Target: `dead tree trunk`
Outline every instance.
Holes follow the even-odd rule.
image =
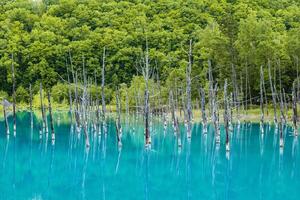
[[[149,120],[150,122],[149,115],[150,117],[149,108],[149,82],[150,74],[149,57],[148,48],[148,44],[146,44],[146,50],[145,61],[145,65],[143,69],[143,74],[145,81],[145,92],[144,96],[145,100],[144,110],[145,124],[145,136],[146,146],[151,144],[150,131]]]
[[[208,60],[208,67],[209,73],[208,71],[209,79],[209,97],[210,113],[209,113],[212,119],[213,113],[213,97],[212,99],[214,89],[212,71],[211,62],[212,61]]]
[[[75,73],[73,68],[72,61],[71,53],[69,50],[69,57],[71,69],[73,81],[74,85],[75,83],[74,93],[75,97],[74,98],[74,105],[75,103],[74,108],[75,112],[74,112],[76,123],[77,131],[80,125],[79,108],[78,90],[78,77],[77,70]]]
[[[68,86],[69,100],[69,110],[71,117],[72,120],[72,103],[73,105],[72,100],[72,93],[70,80],[68,67],[67,69],[67,74],[68,82],[69,88]]]
[[[279,126],[280,132],[280,148],[283,148],[284,144],[283,137],[283,127],[284,115],[283,100],[282,93],[280,90],[280,122]]]
[[[126,88],[126,109],[127,121],[129,118],[129,101],[128,88]]]
[[[117,138],[118,146],[121,146],[122,144],[121,140],[122,134],[121,119],[121,110],[120,95],[119,89],[117,89],[116,100],[117,116],[116,128],[117,134]]]
[[[296,136],[298,136],[298,128],[297,124],[298,120],[297,107],[297,98],[296,85],[294,81],[293,86],[293,92],[292,96],[293,104],[293,118],[294,134]]]
[[[14,137],[16,134],[16,94],[15,89],[16,85],[15,76],[14,59],[14,54],[12,53],[11,57],[12,61],[11,65],[12,75],[13,90],[12,88],[13,95],[13,119],[14,127],[13,126],[14,133]]]
[[[40,83],[40,103],[42,115],[42,127],[45,132],[46,132],[46,125],[45,114],[43,100],[43,90],[42,83]]]
[[[240,121],[239,108],[240,108],[239,101],[239,92],[237,83],[237,79],[236,70],[234,64],[231,64],[232,72],[232,77],[233,93],[233,100],[234,106],[232,107],[235,107],[236,111],[236,115],[238,123],[239,125]]]
[[[207,120],[205,106],[205,92],[203,88],[200,88],[200,92],[199,90],[201,101],[201,109],[202,117],[203,133],[206,134],[207,132]]]
[[[50,116],[49,115],[50,121],[51,135],[51,139],[54,140],[55,140],[55,135],[53,121],[52,111],[51,98],[51,94],[49,90],[47,95],[48,97],[49,114]]]
[[[192,40],[190,40],[189,49],[188,58],[189,56],[189,62],[186,71],[187,86],[186,86],[187,104],[187,137],[190,138],[191,138],[191,125],[192,113],[191,96],[191,78],[192,60]]]
[[[102,98],[102,114],[103,120],[105,123],[106,113],[106,109],[105,94],[105,59],[106,55],[105,50],[105,46],[103,49],[103,53],[102,68],[102,82],[101,86],[102,92],[101,94]]]
[[[75,81],[75,116],[77,129],[81,126],[80,117],[80,109],[79,104],[80,104],[79,100],[78,89],[78,74],[76,70]]]
[[[180,131],[179,126],[178,118],[176,116],[175,109],[176,111],[175,106],[175,104],[173,92],[171,89],[170,94],[171,108],[171,112],[173,124],[174,131],[175,135],[177,138],[177,144],[179,148],[182,146]]]
[[[139,111],[138,97],[138,95],[135,95],[135,103],[136,111],[136,115],[138,115]],[[136,85],[134,88],[135,94],[138,94],[136,87]]]
[[[31,126],[32,129],[33,127],[33,116],[32,101],[33,97],[32,96],[32,88],[31,83],[29,87],[30,99],[30,118],[31,122],[30,120]]]
[[[300,99],[300,94],[299,93],[300,89],[299,91],[300,86],[299,75],[299,61],[298,56],[295,56],[296,67],[297,71],[297,91],[296,95],[297,97],[297,101],[299,101]]]
[[[298,130],[297,123],[298,119],[297,112],[297,97],[296,90],[295,81],[293,84],[293,85],[292,102],[293,100],[293,120],[294,132],[294,136],[298,136]]]
[[[227,87],[227,80],[225,80],[224,89],[224,124],[226,135],[226,151],[230,151],[229,133],[229,113],[228,104]]]
[[[99,134],[100,134],[99,127],[100,115],[100,111],[99,98],[98,87],[97,83],[96,70],[95,73],[95,79],[96,95],[96,121],[95,126],[96,124],[96,130],[98,133]]]
[[[263,72],[263,68],[261,65],[260,70],[260,106],[261,114],[260,125],[262,135],[264,132],[263,126],[264,124],[264,101],[263,86],[263,82],[264,76]]]
[[[275,93],[273,84],[272,80],[271,69],[271,64],[269,59],[268,61],[268,66],[269,78],[270,86],[272,94],[273,105],[274,113],[274,122],[277,126],[277,113],[276,106],[277,108],[276,99],[276,93]]]
[[[146,145],[149,145],[151,143],[150,140],[150,134],[149,119],[149,96],[148,87],[147,85],[145,92],[145,98],[144,96],[145,100],[144,112],[145,122],[145,131]]]
[[[266,90],[264,78],[263,76],[262,82],[264,97],[265,107],[267,116],[269,116],[268,103],[267,95]]]
[[[9,125],[7,116],[6,109],[7,105],[6,107],[6,100],[3,100],[2,105],[3,103],[3,111],[5,122],[5,127],[7,136],[8,135],[10,134]]]
[[[215,87],[213,90],[212,103],[213,101],[213,115],[212,119],[214,124],[215,130],[215,140],[218,145],[220,142],[220,132],[219,121],[218,110],[217,93],[218,87],[216,82]]]
[[[85,68],[85,64],[84,57],[83,58],[83,76],[84,82],[82,98],[82,106],[83,122],[84,124],[83,129],[84,127],[85,141],[86,147],[89,148],[90,146],[89,135],[88,131],[87,112],[88,99],[87,86],[87,81]]]

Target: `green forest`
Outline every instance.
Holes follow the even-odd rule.
[[[15,66],[16,88],[17,102],[29,102],[29,86],[32,85],[34,93],[37,94],[41,82],[44,87],[52,90],[52,96],[57,103],[68,102],[68,81],[71,67],[80,74],[85,66],[93,94],[101,90],[101,68],[105,54],[105,88],[107,101],[113,100],[115,88],[121,88],[122,95],[127,91],[131,104],[138,88],[142,87],[143,79],[138,68],[147,46],[149,50],[149,64],[153,71],[150,83],[154,86],[159,84],[163,96],[167,97],[171,87],[185,87],[186,67],[189,62],[188,54],[190,41],[192,41],[192,93],[193,99],[197,98],[199,86],[208,89],[208,61],[211,62],[214,79],[222,87],[224,80],[228,80],[230,90],[232,91],[233,67],[236,71],[236,79],[245,98],[259,97],[260,83],[260,68],[263,67],[267,93],[271,93],[268,83],[268,64],[271,65],[271,71],[276,87],[282,87],[286,92],[290,92],[294,81],[298,78],[298,59],[300,55],[300,1],[294,0],[138,0],[1,0],[0,5],[0,97],[5,98],[11,98],[12,92],[12,73],[11,66]]]

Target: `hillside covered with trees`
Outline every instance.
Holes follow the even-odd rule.
[[[146,43],[149,48],[150,65],[154,72],[150,84],[161,83],[163,95],[168,96],[169,87],[185,87],[185,76],[188,59],[189,41],[192,40],[192,94],[196,99],[199,86],[208,89],[208,60],[211,61],[214,78],[221,86],[226,78],[230,84],[233,79],[233,67],[236,72],[236,79],[247,98],[259,96],[260,70],[262,65],[267,83],[268,77],[268,62],[271,66],[271,71],[274,81],[281,80],[281,85],[287,93],[291,91],[292,85],[298,74],[298,59],[300,55],[300,2],[296,0],[156,0],[130,0],[124,1],[107,0],[2,0],[0,4],[0,84],[1,96],[12,96],[12,78],[11,67],[12,61],[16,70],[17,101],[29,102],[28,88],[31,83],[37,94],[41,81],[45,87],[52,88],[52,94],[55,101],[60,102],[68,98],[67,80],[71,65],[80,74],[84,65],[93,84],[95,79],[101,82],[101,70],[104,46],[106,51],[105,69],[107,101],[110,101],[117,86],[132,89],[127,91],[133,96],[137,94],[133,88],[143,82],[140,73],[137,69],[146,48]],[[269,85],[266,84],[266,90],[270,93]],[[232,91],[232,83],[228,88]]]

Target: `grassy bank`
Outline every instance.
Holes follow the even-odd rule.
[[[252,122],[260,122],[261,114],[260,108],[257,106],[251,106],[250,109],[246,110],[240,109],[239,115],[238,119],[239,117],[240,122],[245,122],[243,121]],[[67,104],[63,104],[53,103],[52,108],[55,116],[59,113],[67,113],[69,110],[69,105]],[[264,117],[265,121],[273,122],[274,118],[274,113],[272,105],[268,105],[268,108],[266,112],[265,110],[265,115]],[[198,109],[194,109],[193,112],[193,116],[194,122],[198,122],[202,120],[202,115],[200,110]],[[17,104],[17,111],[28,111],[29,109],[29,105],[24,103],[19,103],[21,104]],[[41,111],[39,106],[33,106],[33,111],[34,109],[35,114],[38,118],[41,117]],[[290,109],[285,113],[286,117],[289,122],[292,120],[292,110]],[[184,119],[184,115],[183,111],[177,111],[176,113],[180,120],[181,121],[185,120]],[[107,105],[107,110],[110,111],[115,112],[116,110],[116,106],[114,105]],[[219,117],[221,123],[223,120],[223,111],[221,108]],[[3,120],[3,108],[1,105],[0,110],[1,114],[0,115],[0,119]],[[233,117],[236,122],[237,118],[236,110],[233,110]],[[210,118],[209,111],[208,107],[206,110],[206,114],[208,119]],[[280,115],[280,111],[279,109],[277,110],[278,120],[279,120]],[[10,107],[8,112],[12,112],[12,107]],[[135,111],[135,108],[133,108],[132,111]],[[168,117],[171,118],[170,114]],[[47,103],[45,106],[47,107]]]

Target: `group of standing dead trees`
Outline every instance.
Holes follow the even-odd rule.
[[[274,67],[274,73],[272,73],[270,59],[268,62],[266,71],[262,65],[260,68],[260,97],[251,97],[250,81],[246,65],[245,82],[241,73],[240,80],[240,85],[237,76],[237,71],[234,64],[231,65],[232,75],[229,86],[227,80],[224,81],[223,102],[219,89],[220,84],[214,79],[212,63],[209,59],[207,63],[208,73],[208,90],[206,94],[204,86],[198,88],[199,99],[196,103],[196,107],[201,110],[201,114],[202,130],[204,134],[208,134],[208,125],[209,121],[213,124],[216,144],[220,144],[221,137],[220,112],[223,108],[223,116],[224,128],[226,136],[226,150],[230,151],[230,133],[234,118],[234,109],[237,125],[240,126],[241,114],[241,109],[243,109],[247,116],[247,110],[252,104],[253,100],[259,99],[261,115],[260,116],[260,125],[261,133],[264,134],[264,126],[266,123],[266,115],[270,115],[268,108],[269,103],[272,103],[273,111],[274,123],[280,132],[280,147],[284,147],[283,134],[283,130],[287,123],[287,113],[291,102],[292,114],[292,122],[294,129],[294,135],[298,136],[298,125],[297,104],[299,100],[299,94],[298,59],[297,62],[297,79],[294,81],[291,95],[291,101],[288,101],[289,97],[282,86],[281,79],[281,69],[279,60]],[[159,95],[154,94],[154,88],[150,97],[151,89],[148,82],[154,77],[155,67],[150,66],[150,61],[147,41],[145,50],[142,54],[137,70],[142,74],[145,82],[143,101],[139,91],[135,93],[136,113],[142,112],[144,120],[144,125],[145,147],[151,146],[151,123],[153,114],[158,114],[163,117],[165,128],[168,114],[170,114],[174,131],[174,134],[177,138],[178,147],[182,147],[178,112],[183,114],[183,119],[186,130],[186,135],[189,141],[192,136],[193,111],[192,90],[192,68],[193,64],[192,45],[192,40],[189,40],[188,61],[186,68],[186,82],[185,89],[175,81],[175,87],[169,91],[169,106],[163,106],[163,102],[160,96],[161,94],[159,78],[159,72],[156,73]],[[78,133],[83,130],[85,138],[86,147],[90,147],[89,134],[91,128],[98,134],[107,133],[106,124],[105,76],[105,63],[106,55],[104,47],[103,52],[101,74],[101,110],[98,89],[94,100],[89,91],[92,85],[97,85],[96,71],[93,78],[88,77],[85,65],[85,59],[82,55],[82,69],[74,70],[71,53],[69,50],[69,57],[66,62],[68,71],[69,98],[70,112],[71,120],[75,119],[76,129]],[[43,92],[43,84],[40,82],[40,106],[42,117],[40,128],[41,138],[43,133],[48,137],[48,120],[50,123],[51,139],[55,141],[55,134],[53,122],[51,98],[51,90],[46,88],[48,103],[49,119],[47,116],[47,110],[43,101],[44,97]],[[13,122],[14,136],[16,133],[16,87],[14,61],[14,57],[12,53],[11,58],[12,88],[13,104],[3,99],[3,112],[5,121],[6,133],[10,135],[7,113],[7,108],[12,105],[13,107]],[[118,145],[122,146],[121,104],[119,88],[117,89],[116,96],[116,128]],[[31,128],[33,126],[32,89],[30,84],[29,90],[30,96]],[[268,101],[268,95],[265,82],[265,75],[268,75],[269,86],[271,101]],[[126,112],[129,116],[129,98],[127,93],[126,98]],[[157,100],[150,107],[150,99],[159,96]],[[275,77],[279,70],[279,87],[276,86],[277,80]],[[208,99],[208,115],[206,109],[206,99]],[[280,116],[278,121],[278,104]],[[71,72],[71,77],[70,79],[69,72]]]
[[[3,108],[3,112],[5,123],[6,134],[10,136],[10,131],[8,119],[8,109],[11,105],[13,108],[13,132],[14,136],[16,136],[17,130],[16,107],[16,84],[14,60],[14,53],[12,53],[11,56],[11,66],[12,88],[12,97],[13,101],[11,104],[8,100],[4,99],[2,101]],[[42,83],[40,83],[40,99],[42,115],[42,124],[43,130],[46,134],[46,137],[48,137],[48,123],[45,105],[44,106],[43,99],[43,92]],[[51,99],[51,94],[50,89],[46,89],[47,93],[48,104],[49,112],[49,117],[51,132],[51,137],[53,141],[55,140],[55,136],[53,120],[52,112]],[[33,112],[32,103],[33,99],[32,94],[32,88],[30,83],[29,89],[29,93],[30,97],[29,101],[30,105],[30,123],[32,129],[33,127]],[[40,133],[42,137],[42,131],[40,127]]]

